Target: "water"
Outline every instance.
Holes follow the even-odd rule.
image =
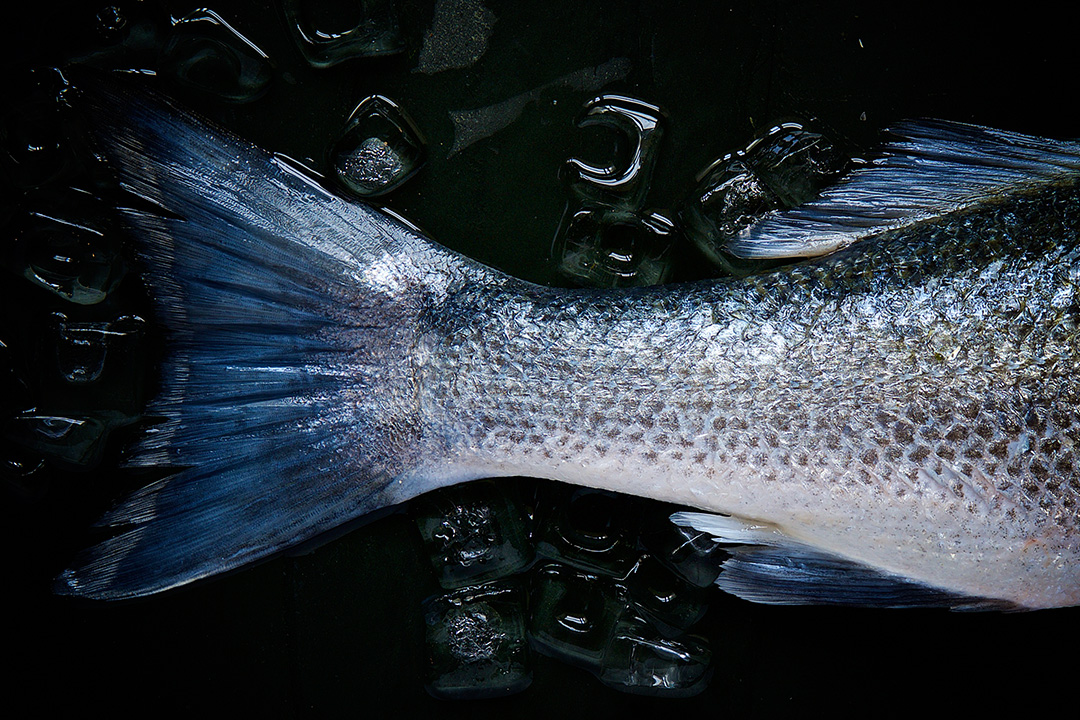
[[[863,3],[832,4],[826,9],[798,3],[437,3],[373,3],[397,24],[376,37],[387,53],[327,63],[321,48],[297,48],[283,3],[233,0],[207,6],[268,59],[272,72],[208,73],[169,74],[165,84],[179,99],[254,141],[331,176],[328,147],[362,99],[382,94],[405,110],[425,136],[428,157],[423,167],[384,201],[450,247],[530,281],[575,284],[561,271],[552,247],[574,192],[563,168],[568,157],[596,166],[625,156],[627,143],[605,127],[576,126],[587,102],[610,93],[664,108],[663,128],[648,186],[632,211],[678,221],[703,168],[783,122],[798,122],[831,139],[844,155],[860,155],[883,125],[901,117],[941,117],[1060,137],[1080,136],[1068,103],[1080,49],[1074,41],[1075,18],[1029,10],[971,16],[869,8]],[[1014,695],[1043,710],[1072,682],[1069,665],[1050,659],[1077,641],[1074,610],[1011,617],[756,607],[713,593],[695,632],[709,641],[717,671],[706,691],[690,700],[668,701],[619,695],[576,667],[539,657],[529,690],[503,699],[452,704],[432,699],[422,688],[426,665],[424,599],[440,592],[412,518],[393,514],[308,555],[277,560],[236,576],[146,603],[102,607],[57,601],[48,594],[49,580],[87,539],[88,528],[116,493],[148,479],[117,472],[120,442],[104,444],[94,472],[41,463],[41,450],[4,441],[3,521],[16,672],[6,676],[7,695],[44,706],[162,707],[215,712],[228,708],[282,715],[355,713],[387,701],[404,716],[612,717],[624,713],[773,713],[812,709],[963,707],[970,712],[999,699],[986,682],[1017,682]],[[146,311],[146,299],[118,261],[81,255],[77,232],[47,254],[24,254],[11,265],[12,235],[4,234],[4,323],[0,331],[4,409],[43,438],[68,439],[76,456],[84,429],[128,412],[140,389],[152,384],[157,335],[150,331],[137,348],[145,377],[108,375],[111,345],[96,381],[96,344],[71,346],[63,364],[44,341],[58,342],[57,312],[71,328],[100,328]],[[21,4],[4,12],[0,219],[8,229],[24,196],[52,207],[66,202],[55,181],[79,170],[67,148],[49,143],[58,78],[24,70],[106,50],[112,62],[163,66],[173,21],[191,16],[196,4],[151,2]],[[682,237],[664,254],[670,280],[700,277],[717,271]],[[304,21],[328,35],[350,35],[360,3],[343,1]],[[472,33],[454,43],[426,39],[436,20],[472,9]],[[709,570],[682,557],[667,561],[702,581]],[[229,67],[220,35],[202,57]]]

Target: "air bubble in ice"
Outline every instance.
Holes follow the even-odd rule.
[[[331,150],[331,160],[339,182],[348,190],[361,197],[374,197],[388,193],[410,178],[423,164],[425,157],[424,145],[420,132],[402,108],[386,97],[375,95],[364,99],[352,113],[344,129]]]

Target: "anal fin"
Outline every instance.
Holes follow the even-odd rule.
[[[718,544],[722,544],[729,557],[723,561],[716,585],[724,591],[751,602],[779,605],[828,605],[858,607],[896,608],[935,607],[957,610],[1004,610],[1017,609],[1012,604],[996,599],[967,596],[932,586],[823,551],[789,537],[775,526],[751,522],[736,517],[681,511],[670,516],[673,522],[711,535]]]

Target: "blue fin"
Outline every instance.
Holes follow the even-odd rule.
[[[799,605],[832,605],[889,608],[942,607],[958,610],[1002,610],[1017,609],[1012,604],[999,600],[960,595],[824,552],[786,536],[776,526],[752,523],[735,517],[695,512],[679,512],[670,517],[674,523],[712,535],[716,542],[723,545],[730,557],[723,562],[716,584],[720,589],[749,601],[766,604]]]
[[[1024,192],[1042,185],[1064,181],[1080,172],[1080,144],[1051,140],[953,122],[926,120],[900,123],[889,130],[897,138],[883,147],[879,157],[822,192],[819,197],[794,209],[771,213],[727,241],[726,248],[733,256],[749,259],[776,259],[819,256],[839,250],[867,237],[953,213],[1005,195]]]
[[[413,353],[422,313],[433,297],[468,274],[472,282],[492,272],[433,244],[384,214],[333,196],[277,158],[125,82],[82,74],[75,78],[82,95],[77,105],[94,141],[125,189],[165,211],[125,210],[168,346],[160,371],[162,389],[146,413],[158,419],[135,446],[129,465],[173,467],[177,472],[132,495],[103,520],[118,533],[86,551],[57,579],[57,593],[111,599],[149,594],[237,568],[307,542],[347,522],[430,489],[436,482],[417,478],[421,460],[438,452],[427,438],[416,396]]]

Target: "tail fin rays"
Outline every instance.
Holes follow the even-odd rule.
[[[414,352],[418,314],[464,262],[375,210],[343,202],[286,168],[272,156],[144,92],[88,76],[83,104],[94,138],[126,189],[166,210],[167,216],[144,210],[125,210],[168,343],[160,393],[146,411],[159,419],[135,446],[129,465],[175,467],[177,472],[134,494],[105,518],[119,533],[87,551],[57,581],[57,592],[101,598],[127,598],[153,593],[246,565],[311,539],[368,512],[401,501],[426,489],[397,481],[414,469],[425,448],[417,396]]]

